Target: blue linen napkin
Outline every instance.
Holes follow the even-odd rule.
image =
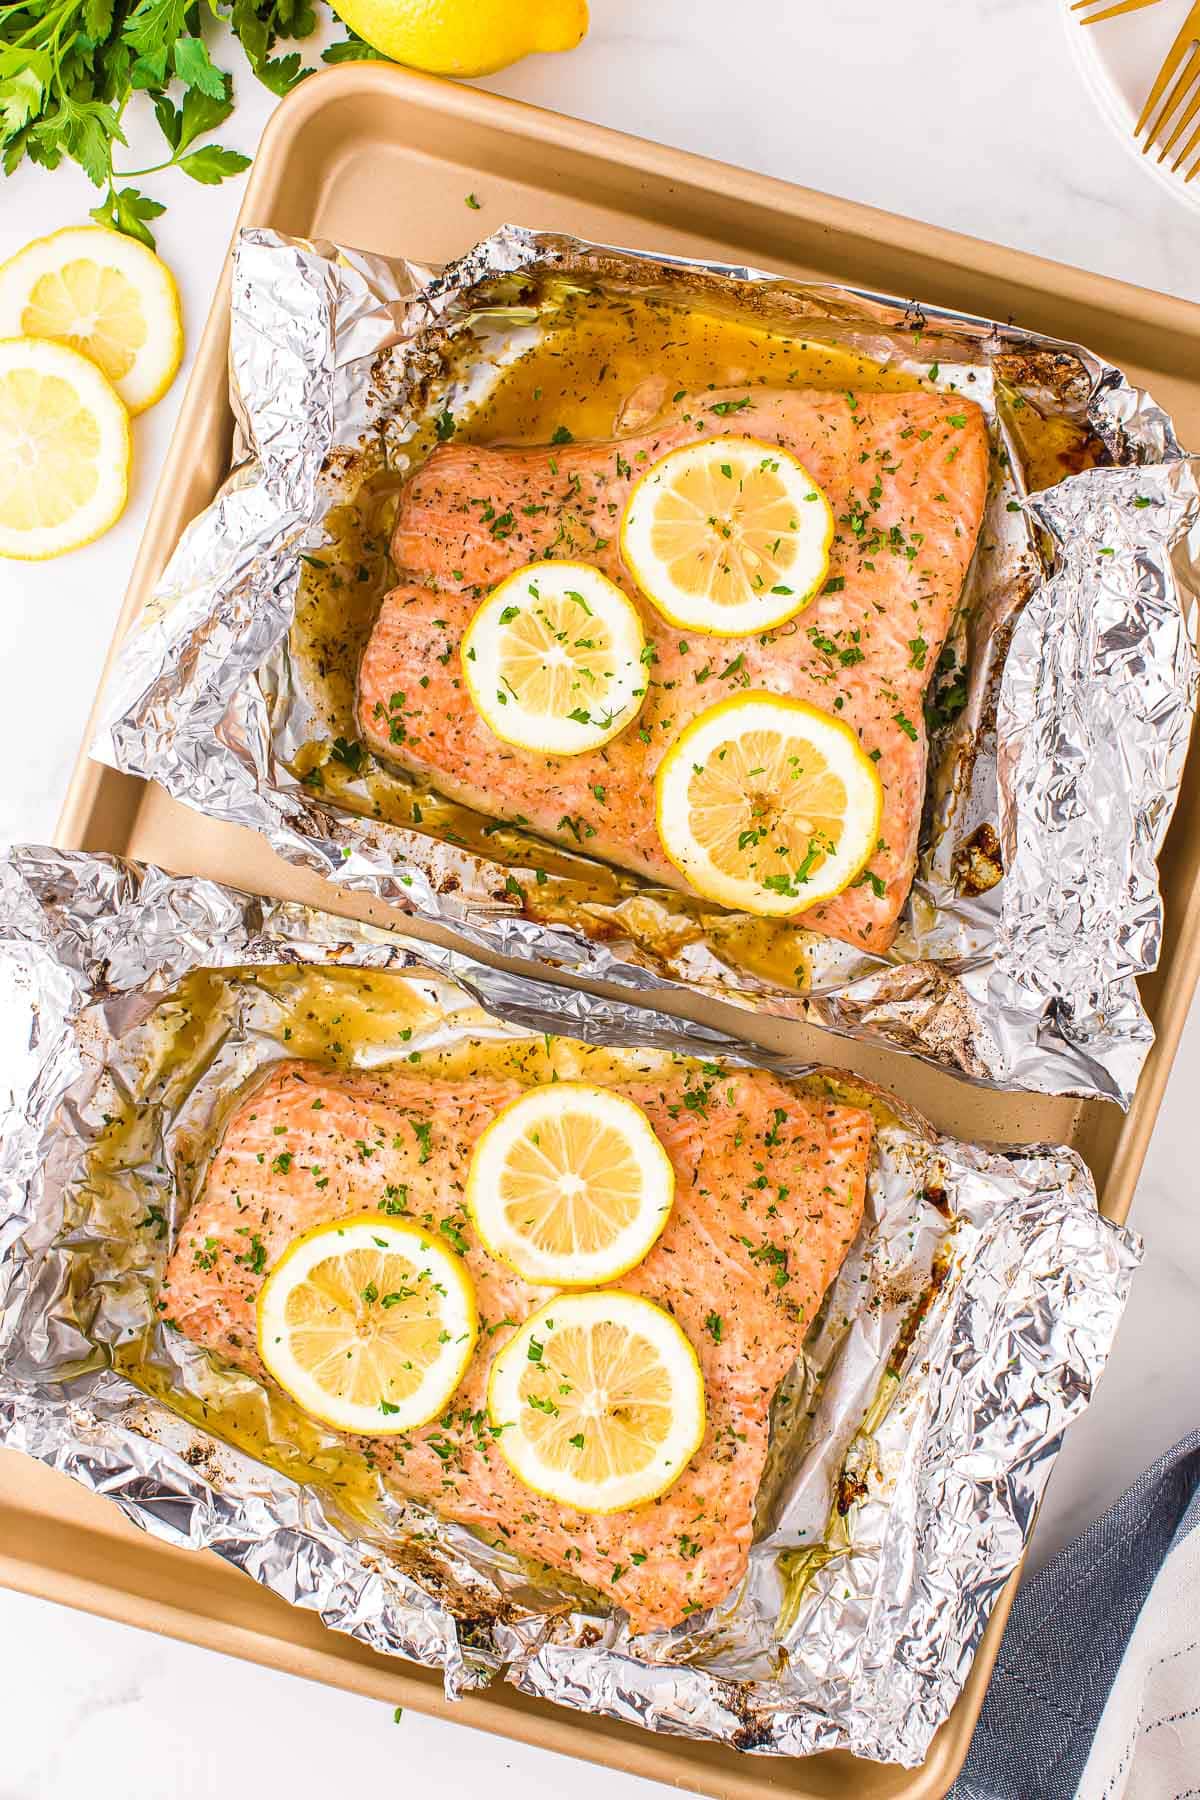
[[[966,1762],[947,1800],[1176,1800],[1200,1793],[1200,1456],[1199,1430],[1189,1435],[1147,1470],[1113,1507],[1019,1590]]]

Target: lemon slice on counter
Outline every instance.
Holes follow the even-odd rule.
[[[508,744],[549,755],[575,755],[600,747],[625,728],[636,717],[646,693],[645,638],[637,609],[615,584],[589,565],[567,562],[540,562],[523,567],[500,583],[473,616],[461,644],[462,667],[473,704],[491,730]]]
[[[442,1410],[465,1373],[477,1338],[477,1318],[473,1285],[463,1262],[417,1227],[399,1224],[382,1215],[360,1215],[323,1225],[295,1239],[268,1274],[257,1299],[258,1349],[266,1369],[306,1412],[339,1430],[372,1436],[393,1435],[423,1425]]]
[[[0,556],[32,560],[51,558],[82,546],[100,535],[119,517],[126,503],[131,455],[131,435],[127,411],[109,382],[89,360],[66,346],[31,338],[0,340]]]
[[[595,1515],[641,1506],[662,1494],[678,1479],[705,1436],[705,1397],[700,1367],[691,1343],[669,1313],[643,1297],[615,1290],[558,1295],[528,1320],[495,1358],[489,1384],[489,1414],[505,1459],[523,1484],[559,1503]]]
[[[623,558],[646,597],[673,624],[723,636],[751,635],[776,627],[804,607],[825,581],[834,520],[827,498],[798,460],[784,450],[745,437],[710,437],[667,453],[645,473],[629,495],[620,531]]]
[[[642,1260],[661,1233],[673,1204],[675,1177],[670,1161],[643,1110],[625,1097],[592,1085],[562,1082],[531,1089],[503,1110],[477,1141],[468,1173],[466,1199],[480,1236],[492,1252],[530,1282],[568,1287],[594,1286],[615,1280]]]
[[[88,357],[112,383],[131,414],[142,412],[160,398],[176,374],[184,348],[178,290],[170,270],[148,247],[103,226],[70,227],[30,243],[0,268],[0,337],[20,335],[58,341]]]
[[[876,769],[851,730],[833,716],[802,702],[752,690],[730,698],[699,714],[671,745],[656,776],[656,819],[664,852],[697,892],[724,905],[761,916],[788,916],[834,897],[858,877],[877,845],[883,793]]]

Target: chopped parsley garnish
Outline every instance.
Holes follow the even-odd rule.
[[[363,745],[355,740],[348,740],[342,737],[334,739],[331,748],[331,759],[343,765],[356,775],[361,771],[366,755]]]
[[[253,1274],[261,1274],[265,1271],[266,1263],[266,1248],[257,1234],[252,1234],[251,1239],[251,1246],[249,1250],[234,1259],[238,1264],[245,1267]]]
[[[880,877],[867,868],[857,876],[851,885],[856,886],[869,885],[876,898],[883,899],[886,893],[886,884]]]
[[[469,1249],[469,1244],[459,1227],[449,1220],[443,1219],[439,1225],[439,1230],[457,1252],[461,1255],[465,1255]]]
[[[765,1264],[771,1268],[771,1279],[774,1286],[784,1287],[789,1281],[787,1250],[769,1241],[751,1249],[751,1260],[757,1263]]]

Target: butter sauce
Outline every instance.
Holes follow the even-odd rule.
[[[435,979],[397,972],[299,964],[197,971],[184,978],[123,1041],[132,1075],[104,1085],[95,1102],[95,1136],[63,1224],[71,1239],[71,1291],[81,1325],[86,1329],[87,1294],[104,1280],[106,1327],[119,1316],[123,1329],[78,1365],[99,1368],[108,1360],[137,1388],[200,1428],[292,1479],[333,1493],[350,1516],[373,1530],[384,1530],[383,1492],[370,1447],[332,1434],[274,1387],[265,1388],[218,1357],[170,1337],[167,1355],[160,1340],[170,1295],[163,1285],[167,1255],[201,1189],[213,1153],[248,1080],[283,1056],[349,1069],[369,1069],[376,1078],[506,1076],[530,1085],[557,1078],[611,1085],[682,1068],[702,1074],[701,1060],[654,1048],[597,1046],[554,1035],[511,1036],[478,1007],[444,1008]],[[819,1072],[793,1082],[800,1093],[869,1107],[880,1124],[894,1120],[885,1098],[847,1075]],[[211,1478],[219,1481],[220,1457],[206,1459]]]
[[[389,469],[381,449],[364,457],[354,497],[329,513],[326,545],[306,557],[289,654],[313,708],[318,730],[293,756],[293,772],[318,796],[339,807],[439,840],[507,871],[488,896],[547,923],[572,927],[591,936],[623,937],[671,973],[698,980],[692,946],[706,948],[752,981],[801,992],[810,984],[809,933],[788,923],[732,915],[679,893],[646,887],[636,877],[449,801],[427,782],[378,762],[358,739],[354,702],[358,665],[383,597],[396,579],[387,549],[402,480],[440,441],[545,443],[564,432],[577,439],[606,438],[644,423],[673,393],[710,387],[768,385],[862,392],[917,389],[931,384],[899,359],[893,367],[821,338],[648,295],[620,295],[547,277],[517,303],[484,309],[448,346],[440,393]],[[998,392],[1029,487],[1045,486],[1095,458],[1097,447],[1078,426],[1017,391],[1018,368]],[[468,404],[447,402],[462,386],[477,396]],[[443,883],[458,886],[459,875],[442,874]],[[529,347],[511,351],[533,333]]]
[[[635,877],[494,821],[443,797],[426,783],[378,763],[358,740],[354,706],[358,664],[383,595],[395,580],[387,550],[401,475],[383,467],[382,455],[366,462],[355,497],[329,513],[326,545],[305,557],[290,655],[327,737],[310,739],[296,753],[292,769],[318,797],[359,813],[445,841],[481,858],[528,872],[505,889],[532,917],[590,932],[622,933],[654,957],[669,961],[702,941],[752,977],[789,988],[807,986],[806,932],[786,924],[736,917],[668,891],[646,889]],[[916,388],[924,384],[908,370],[891,368],[840,346],[651,297],[623,297],[550,279],[537,295],[535,315],[543,326],[532,346],[498,370],[476,406],[456,417],[443,408],[403,447],[406,467],[418,465],[441,437],[476,442],[538,443],[566,430],[578,439],[613,436],[631,399],[654,372],[648,405],[676,391],[737,383],[864,391]],[[447,374],[487,361],[489,321],[486,314],[454,343]]]

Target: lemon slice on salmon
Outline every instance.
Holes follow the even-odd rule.
[[[646,1504],[673,1486],[699,1447],[705,1432],[705,1397],[700,1367],[692,1345],[670,1314],[646,1298],[617,1290],[559,1295],[528,1319],[495,1359],[489,1382],[488,1411],[506,1461],[523,1484],[559,1503],[590,1514],[611,1513]]]
[[[593,1085],[562,1082],[531,1089],[503,1110],[477,1141],[468,1173],[466,1199],[480,1235],[492,1253],[530,1282],[568,1287],[596,1286],[619,1278],[644,1258],[664,1228],[673,1201],[675,1180],[672,1165],[643,1110],[625,1097]]]
[[[373,1436],[392,1435],[424,1424],[441,1412],[464,1375],[478,1335],[473,1283],[462,1261],[417,1227],[368,1213],[325,1224],[295,1239],[268,1274],[257,1300],[258,1348],[264,1365],[284,1390],[308,1413],[338,1430]]]
[[[541,561],[522,568],[501,582],[473,616],[460,646],[463,671],[473,704],[491,730],[507,744],[548,755],[571,756],[600,747],[624,729],[638,713],[646,693],[645,640],[638,610],[614,583],[588,564]]]
[[[129,237],[100,226],[70,227],[32,242],[0,267],[0,336],[21,335],[57,341],[75,349],[95,364],[114,386],[131,414],[142,412],[160,398],[176,374],[182,356],[183,338],[178,290],[170,270],[149,248]]]
[[[103,533],[124,511],[132,450],[128,413],[110,383],[90,361],[66,346],[31,338],[0,340],[0,556],[32,560],[51,558],[82,546]]]
[[[806,703],[752,690],[723,701],[697,716],[671,745],[656,776],[656,820],[665,854],[697,892],[726,906],[765,917],[794,915],[837,895],[860,875],[878,843],[883,793],[875,765],[846,724]]]
[[[834,521],[827,498],[798,459],[780,448],[746,437],[710,437],[668,452],[643,475],[630,494],[623,517],[620,537],[623,558],[645,596],[673,624],[722,636],[744,636],[775,628],[803,608],[825,582]]]

